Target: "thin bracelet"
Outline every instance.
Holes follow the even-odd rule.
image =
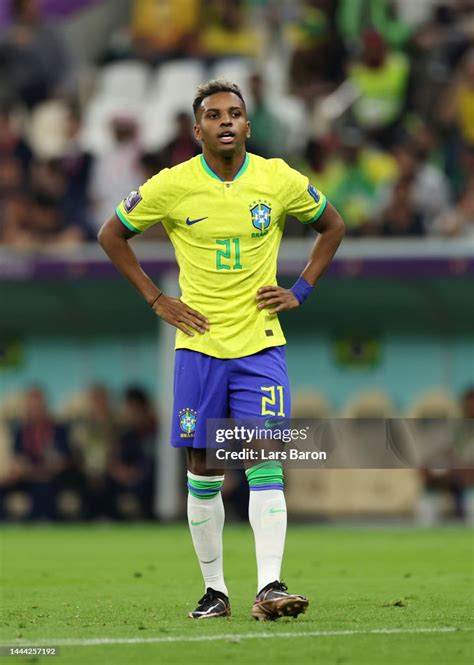
[[[163,296],[163,292],[160,292],[158,296],[155,299],[150,305],[150,306],[152,309],[154,305],[160,297],[162,294]]]

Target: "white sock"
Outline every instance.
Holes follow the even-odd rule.
[[[253,530],[255,541],[258,577],[257,593],[270,582],[280,579],[281,564],[283,556],[287,524],[286,502],[283,491],[273,489],[269,490],[250,490],[249,507],[249,519]]]
[[[204,499],[198,498],[188,493],[187,513],[189,526],[195,550],[197,555],[204,580],[205,590],[209,587],[228,596],[228,592],[223,575],[223,558],[222,537],[225,515],[221,492],[212,498]],[[224,476],[200,476],[188,472],[188,478],[200,481],[211,481],[224,480]]]

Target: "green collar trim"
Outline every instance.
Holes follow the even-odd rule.
[[[203,154],[201,154],[200,157],[201,164],[206,173],[213,178],[221,182],[226,182],[220,178],[213,170],[208,164],[205,159]],[[250,157],[248,153],[246,152],[244,160],[239,170],[233,179],[234,181],[241,177],[247,169],[249,165]]]

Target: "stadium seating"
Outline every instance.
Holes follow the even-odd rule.
[[[297,418],[328,418],[334,415],[334,409],[330,404],[326,397],[321,393],[310,388],[305,389],[301,389],[295,393],[292,399],[292,417]]]
[[[417,398],[407,412],[408,418],[455,418],[460,417],[460,408],[455,398],[445,390],[441,389],[434,389],[426,392]]]
[[[138,61],[123,61],[106,66],[101,69],[97,81],[97,89],[101,95],[109,99],[126,100],[140,100],[145,94],[150,79],[151,73],[150,68],[146,65]]]
[[[205,70],[203,64],[197,60],[186,60],[173,61],[162,64],[151,81],[141,109],[142,139],[144,147],[148,150],[155,150],[161,148],[171,137],[175,129],[174,120],[177,113],[183,111],[192,114],[192,103],[195,91],[205,78]]]
[[[397,414],[391,398],[386,392],[376,389],[368,389],[361,392],[352,399],[344,408],[342,414],[346,418],[384,418],[393,417]]]

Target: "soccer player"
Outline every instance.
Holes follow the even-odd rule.
[[[284,352],[285,340],[277,314],[299,307],[309,295],[338,248],[344,234],[344,224],[334,207],[304,177],[280,159],[265,159],[246,152],[245,144],[251,133],[245,103],[238,85],[222,80],[213,80],[199,87],[193,105],[195,117],[194,136],[202,145],[202,154],[172,168],[164,169],[124,199],[99,231],[99,241],[118,270],[138,290],[157,316],[177,328],[174,379],[174,399],[171,445],[187,449],[188,523],[204,580],[205,593],[189,618],[200,619],[229,616],[231,611],[223,570],[222,539],[224,512],[221,491],[224,480],[223,468],[206,469],[206,418],[258,418],[263,415],[290,416],[290,392]],[[258,578],[257,595],[250,614],[258,620],[295,616],[307,610],[307,597],[289,593],[280,576],[287,524],[282,464],[266,462],[245,469],[250,491],[249,516],[255,539]],[[140,266],[128,240],[158,222],[162,222],[176,251],[181,298],[169,297],[158,288]],[[319,235],[312,248],[304,271],[291,289],[278,287],[276,277],[277,256],[287,213],[315,229]]]

